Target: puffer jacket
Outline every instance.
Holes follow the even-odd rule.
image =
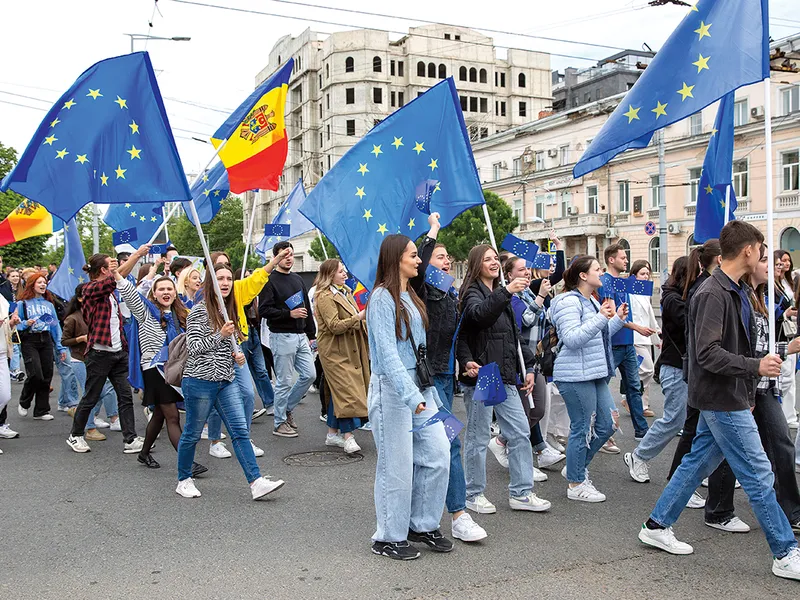
[[[555,360],[553,378],[555,382],[580,382],[608,378],[613,372],[613,362],[610,338],[624,326],[624,322],[616,315],[610,320],[600,313],[600,305],[594,298],[588,299],[575,290],[556,297],[551,306],[551,319],[556,328],[559,339],[559,349]]]

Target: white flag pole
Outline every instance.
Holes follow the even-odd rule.
[[[318,229],[317,232],[318,238],[319,240],[322,248],[323,256],[324,254],[326,261],[329,258],[327,252],[321,233]]]
[[[156,238],[160,233],[162,229],[166,229],[166,224],[174,215],[180,208],[180,203],[176,203],[164,214],[163,212],[163,220],[162,222],[152,236],[148,243],[148,244],[152,245]],[[168,236],[167,237],[167,241],[169,241]]]
[[[769,330],[769,353],[775,353],[776,334],[775,327],[775,283],[774,262],[773,258],[774,252],[773,193],[773,169],[772,146],[771,115],[771,81],[768,75],[764,80],[765,145],[766,159],[766,201],[768,264],[768,279],[769,291],[768,296]]]
[[[729,183],[726,187],[725,202],[725,207],[724,224],[727,224],[729,222],[730,208],[730,200],[731,186]]]
[[[247,237],[245,241],[245,248],[244,252],[241,279],[244,279],[247,268],[247,263],[249,250],[252,238],[256,208],[256,196],[254,194],[249,223]]]

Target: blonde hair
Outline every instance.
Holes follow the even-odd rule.
[[[187,295],[186,287],[186,283],[190,275],[194,272],[196,272],[201,275],[200,271],[195,268],[190,267],[188,268],[184,268],[179,274],[176,287],[178,294]]]
[[[313,285],[316,286],[316,293],[326,290],[332,287],[334,278],[338,271],[341,265],[341,261],[338,259],[328,259],[322,263]]]

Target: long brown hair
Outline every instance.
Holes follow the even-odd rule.
[[[107,260],[110,257],[106,254],[98,253],[89,257],[87,264],[83,266],[83,270],[88,273],[91,280],[94,280],[100,277],[102,269],[107,266]]]
[[[206,304],[209,317],[209,323],[213,331],[220,331],[225,323],[217,297],[214,282],[217,272],[223,270],[228,270],[233,278],[233,271],[230,265],[221,263],[213,266],[213,270],[207,271],[203,286],[203,297]],[[238,319],[238,310],[233,285],[230,293],[225,300],[225,307],[229,319],[233,321],[235,325],[237,336],[241,336]]]
[[[768,316],[768,311],[765,301],[765,296],[768,282],[753,288],[751,274],[746,274],[741,278],[747,285],[751,287],[751,303],[756,311],[765,316]],[[764,257],[767,251],[767,247],[766,244],[761,244],[759,262]]]
[[[155,299],[155,291],[158,285],[162,282],[169,282],[175,290],[175,297],[171,306],[171,310],[181,329],[186,329],[186,319],[188,315],[188,311],[179,296],[174,282],[170,277],[161,275],[153,283],[147,297],[160,311],[160,320],[162,328],[166,329],[167,325],[163,315],[165,311],[163,306]]]
[[[383,287],[390,293],[395,304],[395,331],[397,340],[406,340],[410,331],[410,317],[407,310],[404,310],[401,298],[400,273],[399,265],[410,240],[407,236],[399,234],[392,234],[385,237],[380,248],[375,279],[374,288]],[[412,302],[419,312],[426,330],[428,326],[428,318],[425,305],[417,295],[412,286],[407,286],[407,291]],[[407,333],[403,336],[403,325]]]
[[[43,278],[47,280],[46,274],[38,271],[26,277],[24,289],[17,295],[17,300],[21,301],[34,299],[36,297],[36,293],[34,289],[34,285],[39,278]],[[42,296],[48,301],[53,302],[54,298],[51,292],[47,288]]]
[[[576,290],[581,280],[579,276],[582,273],[587,273],[594,262],[599,262],[596,257],[589,255],[579,255],[574,257],[568,268],[564,271],[563,278],[565,292]]]
[[[683,299],[686,300],[691,287],[703,272],[708,270],[716,258],[722,254],[718,238],[711,238],[701,245],[695,248],[690,252],[689,257],[688,270],[683,292]]]
[[[320,267],[314,282],[315,289],[315,293],[330,289],[333,284],[333,280],[339,269],[341,264],[340,259],[326,259]]]
[[[481,244],[472,248],[468,254],[467,263],[467,267],[465,276],[459,291],[459,298],[463,299],[467,290],[477,281],[479,280],[484,257],[487,251],[491,250],[496,253],[496,250],[490,244]],[[499,276],[493,280],[492,287],[492,291],[498,284],[500,280]]]

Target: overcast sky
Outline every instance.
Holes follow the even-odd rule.
[[[331,6],[408,17],[404,20],[361,15],[264,0],[196,0],[200,3],[239,7],[294,17],[288,18],[249,14],[160,0],[155,14],[153,0],[26,0],[22,2],[4,1],[0,13],[3,24],[3,66],[0,72],[0,141],[21,153],[43,117],[44,111],[8,104],[13,103],[47,109],[85,69],[99,60],[128,52],[131,44],[125,33],[192,37],[190,42],[136,41],[136,50],[149,50],[186,171],[195,172],[207,163],[212,146],[191,140],[192,136],[206,139],[253,88],[256,73],[266,65],[270,48],[282,35],[297,35],[307,28],[324,33],[359,27],[404,31],[422,19],[468,26],[480,25],[492,29],[641,50],[644,42],[656,51],[687,11],[685,7],[648,7],[646,0],[570,0],[566,2],[505,2],[503,10],[486,10],[488,4],[448,0],[406,0],[402,3],[381,1],[327,0]],[[593,62],[575,57],[598,60],[616,50],[492,33],[497,45],[551,52],[553,68],[590,66]],[[776,40],[800,31],[800,16],[789,8],[798,0],[771,0],[771,35]],[[201,109],[178,101],[214,106],[218,111]],[[318,19],[348,25],[338,26],[314,22],[306,19]],[[312,3],[316,0],[297,0],[302,3]]]

